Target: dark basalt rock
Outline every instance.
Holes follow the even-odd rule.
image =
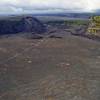
[[[57,38],[62,39],[62,37],[60,36],[54,35],[50,35],[49,38]]]
[[[10,19],[6,20],[8,19],[4,20],[1,20],[0,23],[0,34],[13,34],[23,32],[28,32],[39,33],[40,34],[45,32],[46,31],[46,27],[37,19],[33,17],[22,17],[24,18],[20,18],[19,20],[13,19],[15,20],[8,20]]]
[[[40,34],[39,34],[32,33],[28,35],[24,35],[25,38],[30,39],[43,39],[44,37],[44,35]]]

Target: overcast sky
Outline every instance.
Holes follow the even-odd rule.
[[[42,12],[40,13],[45,12],[91,12],[95,11],[95,10],[100,8],[100,0],[0,0],[0,13],[31,13]]]

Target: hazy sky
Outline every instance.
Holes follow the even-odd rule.
[[[36,13],[37,12],[42,12],[40,13],[45,12],[69,12],[73,11],[78,12],[91,12],[95,10],[100,8],[100,0],[0,0],[0,13],[25,13],[30,12],[28,13],[32,12]]]

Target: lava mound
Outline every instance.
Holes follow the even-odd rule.
[[[37,19],[33,17],[19,17],[21,18],[14,17],[16,18],[6,19],[0,20],[0,34],[12,34],[24,32],[31,32],[37,34],[35,33],[41,34],[39,33],[44,33],[46,31],[46,27],[44,26],[42,22],[41,22]]]

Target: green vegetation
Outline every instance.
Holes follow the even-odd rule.
[[[67,20],[63,21],[48,21],[47,24],[49,24],[53,25],[58,24],[71,25],[86,25],[90,22],[87,20]]]
[[[90,22],[86,20],[68,20],[63,23],[68,24],[81,25],[86,25]]]

